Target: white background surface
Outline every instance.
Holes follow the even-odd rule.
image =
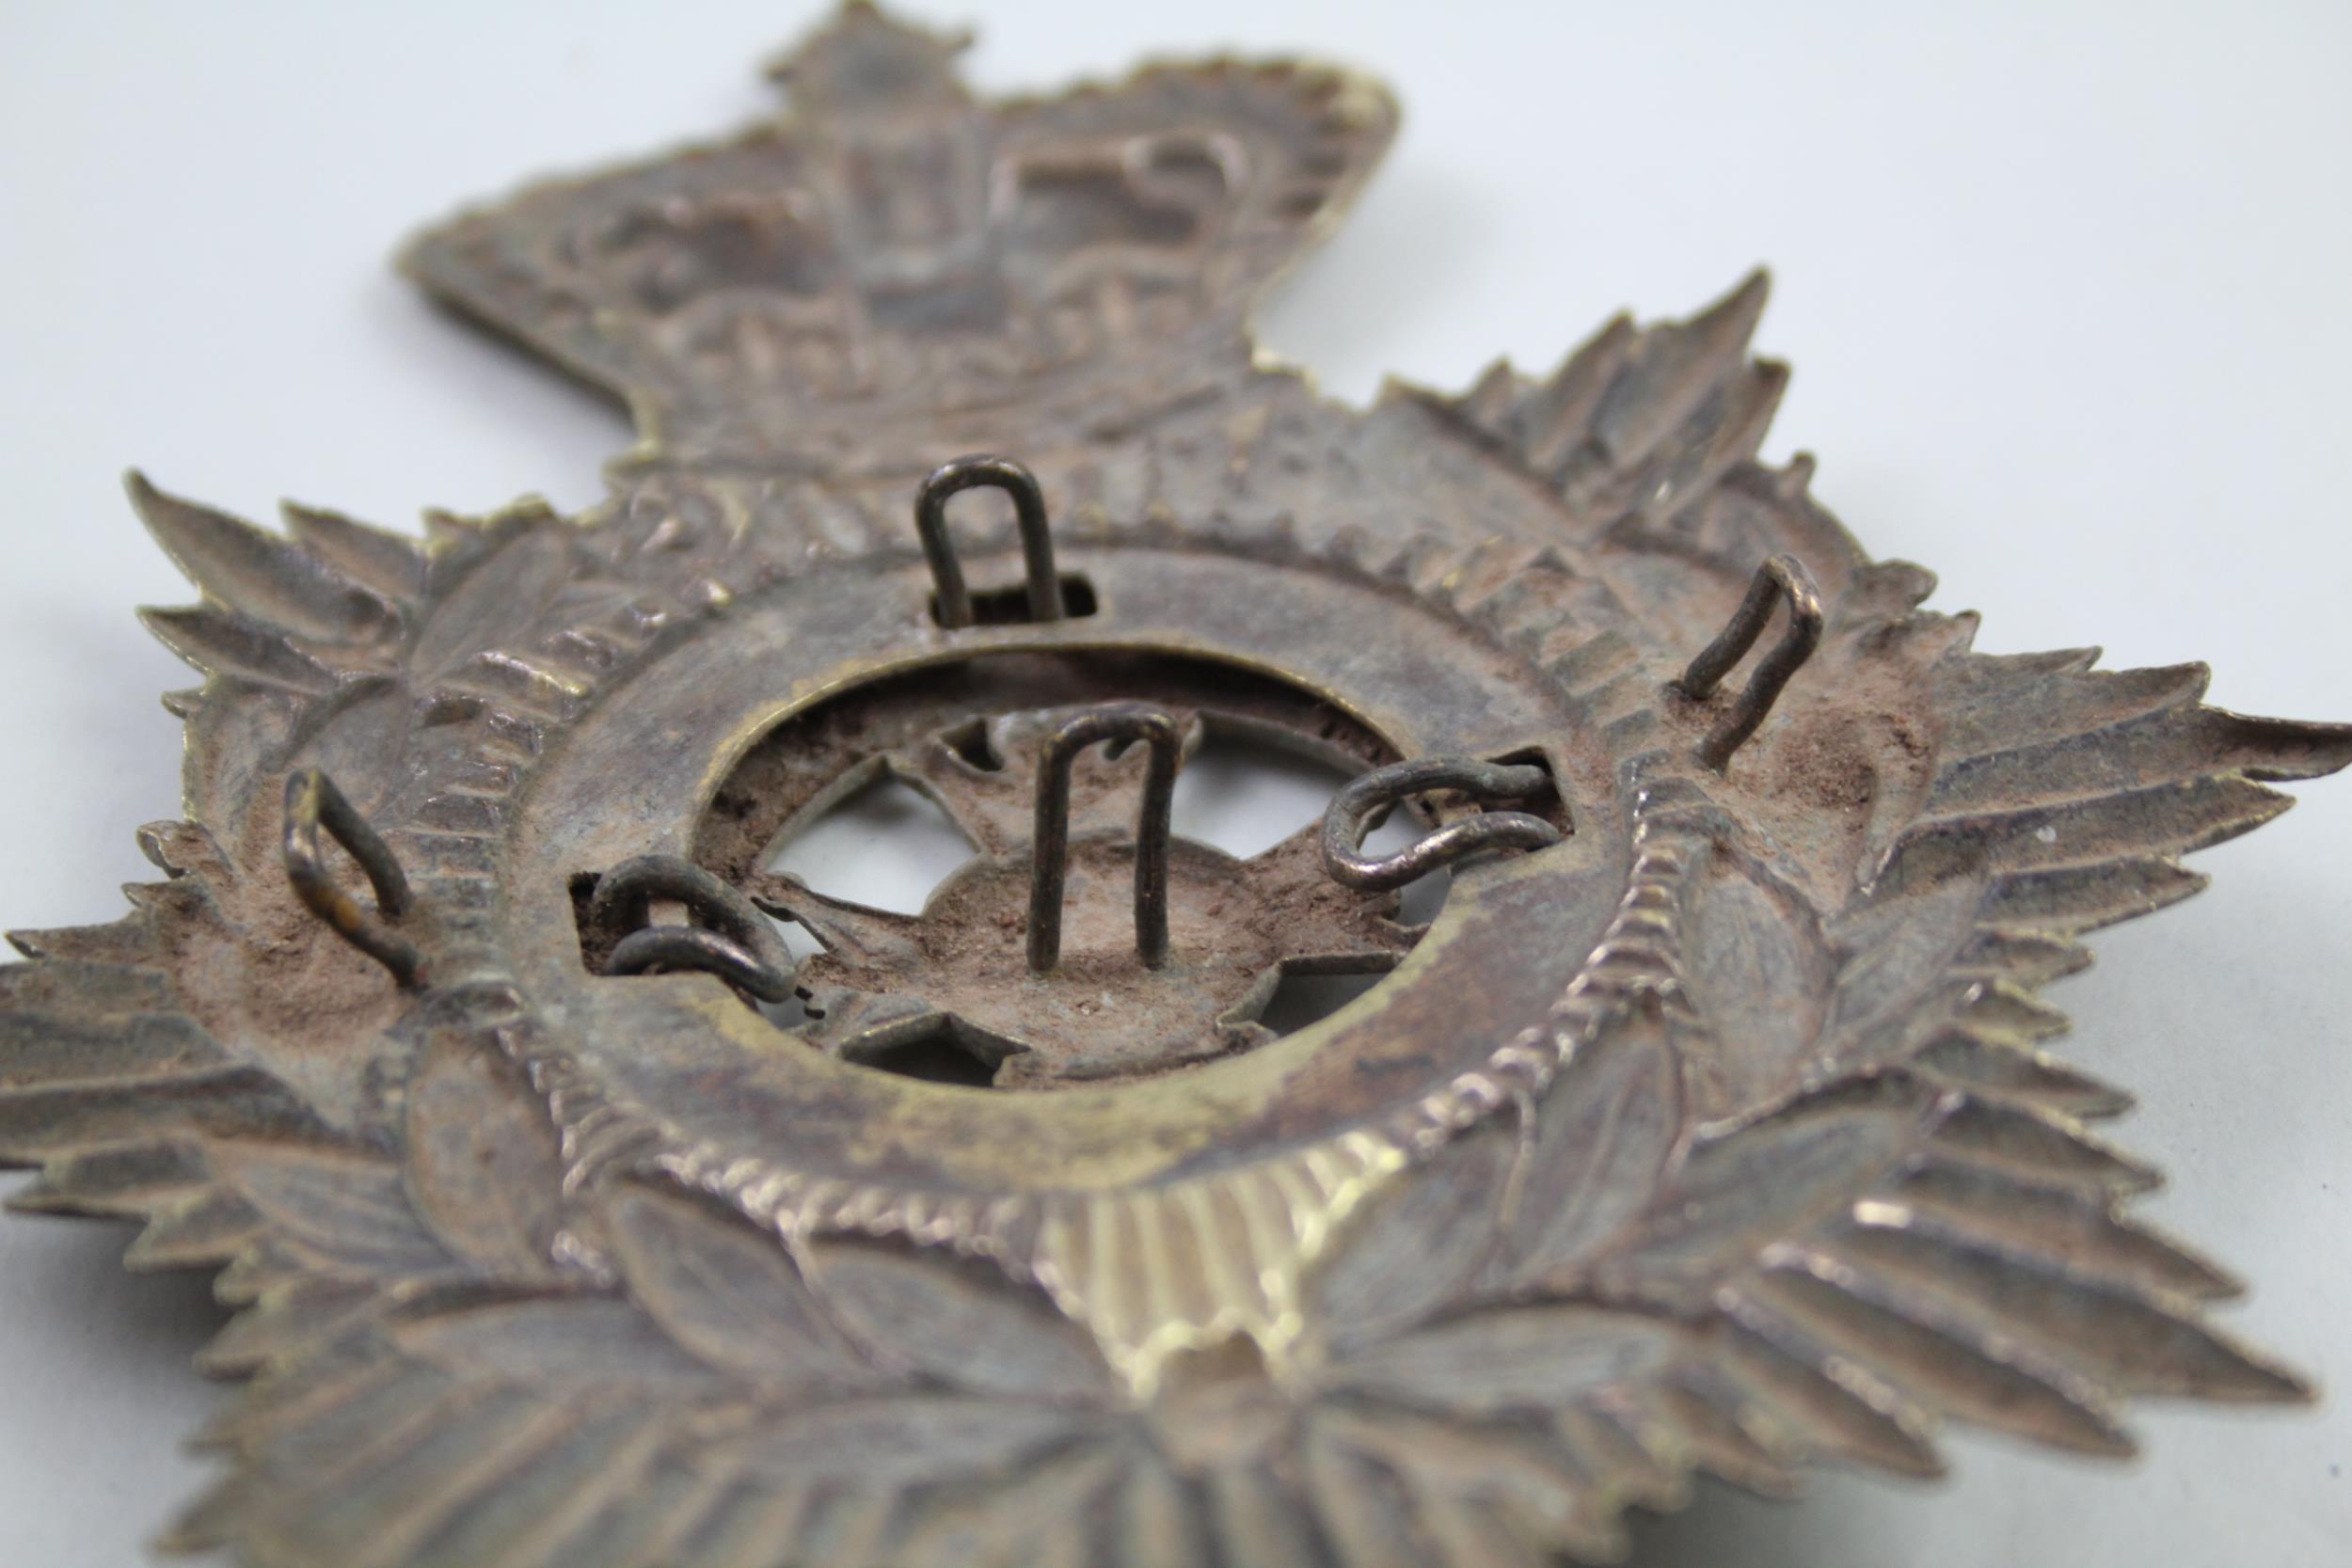
[[[1351,224],[1263,316],[1265,341],[1358,400],[1387,372],[1459,387],[1499,350],[1542,366],[1617,308],[1684,313],[1769,260],[1778,281],[1759,346],[1798,367],[1770,452],[1820,451],[1818,492],[1874,550],[1937,567],[1943,608],[1981,608],[1992,651],[2104,641],[2115,664],[2213,661],[2217,702],[2266,713],[2352,719],[2344,605],[2352,566],[2342,467],[2352,419],[2352,8],[2338,0],[2233,5],[1829,5],[1006,4],[991,7],[969,71],[995,90],[1116,71],[1138,52],[1304,48],[1383,73],[1406,103],[1405,135]],[[175,807],[177,734],[153,694],[192,682],[128,614],[187,595],[119,499],[121,467],[257,517],[284,494],[400,523],[429,503],[481,510],[531,489],[580,506],[625,432],[599,403],[437,317],[384,266],[409,227],[520,179],[716,132],[767,106],[752,65],[813,14],[803,4],[40,5],[12,0],[0,31],[0,411],[8,490],[0,514],[0,926],[110,920],[119,881],[149,878],[131,832]],[[2057,993],[2083,1022],[2065,1053],[2142,1096],[2117,1135],[2174,1176],[2147,1212],[2257,1283],[2230,1323],[2341,1390],[2352,1382],[2352,787],[2334,783],[2281,823],[2199,860],[2217,886],[2190,906],[2101,940],[2102,966]],[[1956,1480],[1937,1489],[1835,1478],[1787,1508],[1707,1490],[1690,1513],[1639,1532],[1648,1568],[2318,1568],[2352,1560],[2352,1415],[2341,1398],[2312,1413],[2149,1412],[2143,1464],[2097,1467],[1955,1439]],[[207,1474],[176,1445],[221,1396],[183,1369],[216,1320],[199,1282],[122,1277],[108,1229],[18,1218],[0,1224],[0,1568],[119,1568]]]

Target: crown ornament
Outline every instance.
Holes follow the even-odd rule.
[[[1379,86],[1337,69],[1231,61],[1144,69],[1119,84],[994,103],[974,99],[952,71],[964,40],[927,33],[854,4],[771,71],[787,97],[783,116],[722,143],[587,180],[547,184],[425,234],[406,254],[406,269],[437,295],[628,401],[644,427],[646,461],[777,471],[902,472],[912,451],[1000,449],[1049,414],[1089,435],[1133,428],[1183,403],[1211,398],[1251,373],[1244,320],[1252,299],[1343,210],[1394,133],[1395,105]]]

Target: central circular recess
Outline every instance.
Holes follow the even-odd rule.
[[[1343,778],[1397,759],[1393,746],[1316,693],[1239,667],[1191,657],[1096,651],[982,654],[860,684],[794,715],[758,739],[717,790],[696,830],[693,859],[811,940],[796,978],[806,1016],[779,1020],[802,1044],[845,1061],[923,1078],[1032,1090],[1144,1078],[1249,1050],[1280,1035],[1286,988],[1384,974],[1411,948],[1422,928],[1402,922],[1397,895],[1349,890],[1324,872],[1316,822],[1244,855],[1179,835],[1167,844],[1164,956],[1149,952],[1137,903],[1140,842],[1155,745],[1171,749],[1185,762],[1234,743],[1280,752]],[[780,854],[846,803],[886,784],[914,791],[946,817],[972,852],[913,912],[848,902],[777,868]],[[1067,849],[1041,857],[1060,873],[1058,889],[1040,881],[1040,794],[1066,790]],[[1156,741],[1124,730],[1104,740],[1075,741],[1120,715],[1149,715]],[[1058,941],[1041,964],[1031,929],[1059,909]]]

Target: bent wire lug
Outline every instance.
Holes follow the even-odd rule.
[[[1824,620],[1819,589],[1807,568],[1795,556],[1783,554],[1769,559],[1758,568],[1742,601],[1719,635],[1693,658],[1675,687],[1693,700],[1705,700],[1760,638],[1776,602],[1787,604],[1788,623],[1782,639],[1765,657],[1730,709],[1703,740],[1698,753],[1703,764],[1718,773],[1724,771],[1731,756],[1759,727],[1796,672],[1812,657],[1821,637]]]
[[[1551,786],[1550,775],[1538,766],[1499,764],[1464,756],[1436,756],[1397,763],[1359,776],[1342,788],[1327,808],[1323,826],[1322,849],[1326,872],[1344,886],[1366,892],[1389,891],[1470,856],[1501,850],[1542,848],[1562,840],[1562,831],[1542,817],[1524,812],[1486,813],[1440,827],[1404,850],[1380,859],[1364,855],[1361,842],[1376,817],[1406,798],[1441,789],[1460,790],[1485,802],[1530,799]]]
[[[968,628],[976,623],[972,598],[946,527],[946,503],[955,495],[972,488],[1002,489],[1013,501],[1023,547],[1030,620],[1040,623],[1061,621],[1066,613],[1042,492],[1030,469],[1009,458],[978,453],[953,460],[933,470],[918,491],[915,518],[921,545],[934,580],[939,625],[949,629]]]

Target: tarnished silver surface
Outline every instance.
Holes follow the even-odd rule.
[[[203,598],[148,619],[208,680],[171,701],[190,725],[185,816],[141,835],[167,874],[119,925],[20,935],[30,962],[0,972],[0,1156],[42,1169],[19,1207],[143,1218],[139,1261],[215,1267],[240,1314],[205,1361],[252,1385],[209,1436],[234,1468],[176,1535],[271,1568],[924,1568],[964,1563],[1485,1568],[1620,1553],[1624,1508],[1676,1506],[1696,1471],[1777,1493],[1816,1459],[1931,1474],[1939,1417],[2090,1453],[2123,1453],[2127,1397],[2296,1400],[2302,1385],[2203,1322],[2233,1282],[2124,1214],[2150,1174],[2085,1130],[2122,1099],[2037,1049],[2064,1021],[2034,992],[2084,962],[2083,934],[2196,891],[2177,857],[2275,816],[2287,780],[2352,761],[2352,733],[2203,708],[2201,668],[2095,673],[2090,654],[1979,657],[1917,567],[1870,562],[1806,491],[1810,466],[1755,460],[1786,372],[1746,356],[1760,278],[1685,325],[1613,325],[1542,378],[1500,366],[1460,397],[1401,389],[1356,412],[1250,356],[1248,300],[1352,196],[1394,123],[1378,87],[1320,67],[1205,61],[1047,99],[981,103],[954,82],[951,43],[852,6],[784,68],[791,114],[717,147],[526,194],[424,235],[408,265],[437,293],[631,401],[644,434],[594,512],[435,519],[421,542],[295,507],[281,536],[135,483],[132,499]],[[778,846],[885,773],[930,794],[976,847],[917,916],[846,906],[770,869]],[[1166,836],[1168,776],[1213,734],[1279,742],[1359,775],[1311,830],[1248,860]],[[1386,974],[1334,1015],[1279,1038],[1259,1018],[1287,974]],[[1428,927],[1399,925],[1395,884],[1443,864],[1453,887]],[[1401,857],[1365,856],[1362,827],[1400,803],[1430,831]],[[796,966],[757,911],[803,926],[825,950]]]

